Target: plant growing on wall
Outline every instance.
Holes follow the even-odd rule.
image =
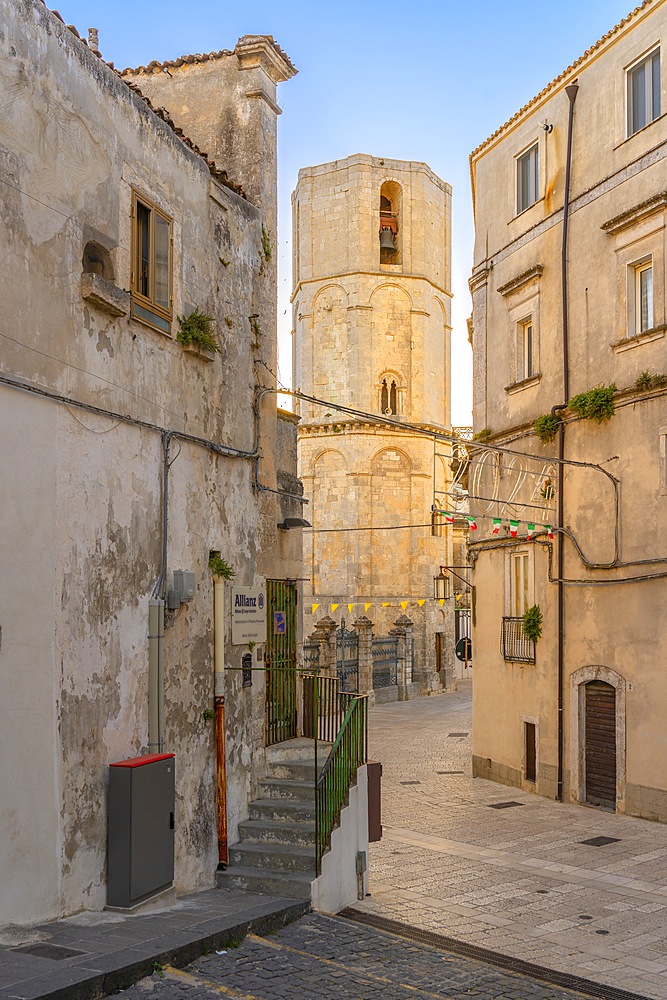
[[[492,436],[492,431],[488,427],[481,430],[473,435],[473,441],[482,441],[486,440]]]
[[[208,565],[213,575],[226,580],[232,580],[236,573],[223,558],[217,552],[211,552],[209,556]]]
[[[643,391],[663,386],[667,383],[667,376],[663,374],[655,373],[645,370],[637,378],[634,383],[633,388]]]
[[[555,437],[558,431],[560,421],[552,413],[547,413],[542,415],[535,420],[533,424],[533,428],[534,432],[543,443],[550,443]]]
[[[585,419],[591,419],[600,423],[614,416],[614,408],[613,399],[617,389],[616,384],[612,383],[608,386],[601,386],[575,396],[568,401],[568,407],[579,416]]]
[[[176,337],[177,341],[186,345],[194,344],[203,350],[215,353],[220,351],[220,347],[212,331],[213,318],[196,308],[188,317],[177,317],[180,328]]]
[[[539,605],[534,605],[525,611],[522,624],[524,635],[531,641],[535,642],[542,636],[542,614]]]
[[[263,224],[262,227],[261,233],[262,253],[265,261],[269,262],[271,259],[273,250],[269,234]]]

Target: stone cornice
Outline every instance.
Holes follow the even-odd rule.
[[[538,263],[533,266],[499,287],[497,291],[501,294],[506,297],[519,290],[532,281],[541,278],[544,269],[543,265]]]
[[[371,276],[382,280],[382,284],[392,283],[392,277],[405,281],[423,281],[440,294],[453,299],[453,292],[447,290],[431,281],[427,276],[419,274],[408,274],[404,273],[396,274],[384,272],[363,270],[346,271],[315,278],[301,279],[293,290],[290,300],[292,303],[302,288],[307,285],[320,283],[329,284],[336,279],[360,276]]]
[[[261,67],[275,84],[285,81],[296,75],[297,70],[286,55],[274,41],[272,36],[258,35],[247,35],[240,37],[233,52],[237,56],[241,70]]]
[[[487,266],[482,266],[472,275],[468,281],[470,292],[474,293],[478,288],[487,283],[489,277],[493,266],[491,263]]]
[[[600,228],[610,235],[614,235],[643,221],[658,211],[664,211],[667,207],[667,191],[664,191],[627,210],[604,223]]]

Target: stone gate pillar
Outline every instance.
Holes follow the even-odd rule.
[[[398,700],[408,700],[415,697],[415,692],[413,682],[413,622],[403,613],[395,622],[396,627],[389,632],[398,637]]]
[[[373,623],[363,614],[353,624],[358,636],[358,689],[360,693],[368,695],[368,708],[372,707],[375,703],[375,696],[373,688],[373,664],[372,649]]]
[[[326,616],[317,622],[315,630],[313,634],[313,641],[320,642],[320,670],[324,670],[332,672],[336,672],[336,659],[335,636],[337,624],[330,616]]]

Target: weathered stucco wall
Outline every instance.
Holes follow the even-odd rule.
[[[176,431],[248,453],[254,448],[254,362],[263,342],[275,352],[275,272],[268,267],[262,240],[263,212],[275,213],[275,155],[267,160],[266,204],[261,209],[213,179],[206,162],[41,4],[30,0],[0,0],[0,168],[7,179],[0,230],[4,300],[0,326],[3,376],[100,409],[97,413],[0,384],[1,533],[4,541],[1,604],[0,738],[3,758],[0,872],[0,923],[41,920],[105,904],[107,764],[148,750],[148,601],[161,569],[163,431]],[[279,533],[280,501],[253,488],[253,460],[227,457],[194,442],[173,438],[169,447],[167,587],[174,569],[194,570],[198,587],[194,599],[180,608],[165,636],[165,749],[176,753],[176,887],[181,891],[212,884],[217,860],[213,725],[213,587],[208,564],[209,550],[220,550],[242,585],[258,585],[267,576],[300,576],[300,532]],[[132,189],[173,219],[173,322],[168,335],[82,298],[82,258],[91,239],[108,252],[117,302],[130,287],[130,222]],[[247,810],[254,765],[262,765],[264,689],[261,673],[254,673],[252,689],[242,689],[240,670],[226,674],[229,841]],[[209,363],[176,342],[177,318],[197,308],[211,316],[221,352]],[[276,402],[274,393],[261,402],[262,483],[275,489]],[[262,314],[261,343],[254,349],[250,317]],[[295,457],[285,445],[279,466],[295,476]],[[226,662],[240,668],[242,649],[227,642]],[[275,142],[275,131],[261,134],[262,143]]]
[[[667,27],[667,5],[661,1],[642,6],[472,156],[475,197],[476,247],[472,286],[475,387],[474,429],[490,428],[492,441],[537,456],[531,462],[504,456],[497,505],[477,508],[506,519],[499,536],[492,538],[489,519],[481,523],[475,542],[476,623],[473,751],[475,773],[555,796],[558,767],[558,645],[557,588],[556,545],[543,533],[536,543],[526,539],[526,521],[555,523],[555,496],[544,502],[544,475],[556,484],[556,443],[542,444],[531,430],[532,421],[563,401],[561,248],[568,107],[565,87],[577,79],[579,87],[573,117],[571,204],[568,252],[569,314],[569,397],[612,382],[617,386],[614,416],[604,423],[579,419],[572,409],[566,411],[565,459],[598,464],[618,481],[619,517],[616,525],[613,483],[599,470],[566,466],[564,492],[564,523],[571,537],[564,540],[564,580],[563,795],[585,801],[583,684],[600,679],[616,688],[616,809],[667,822],[664,723],[667,688],[663,670],[665,531],[667,526],[665,444],[667,399],[662,381],[640,376],[665,374],[665,239],[667,216],[664,188],[667,129],[663,115],[628,137],[625,70],[652,49]],[[502,617],[510,614],[510,558],[521,551],[529,553],[529,604],[539,603],[544,619],[534,666],[502,658]],[[536,203],[519,214],[516,210],[516,155],[536,141],[538,147],[539,179]],[[652,262],[653,297],[650,327],[639,336],[633,324],[634,264]],[[522,382],[517,373],[517,326],[526,315],[533,318],[534,377]],[[524,725],[528,721],[537,727],[537,773],[535,783],[526,781]],[[507,518],[522,518],[517,539],[508,538]],[[493,489],[489,475],[478,481]]]

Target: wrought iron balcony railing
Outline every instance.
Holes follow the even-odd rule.
[[[523,630],[523,617],[502,617],[502,650],[504,659],[508,661],[535,663],[535,642],[527,637]]]

